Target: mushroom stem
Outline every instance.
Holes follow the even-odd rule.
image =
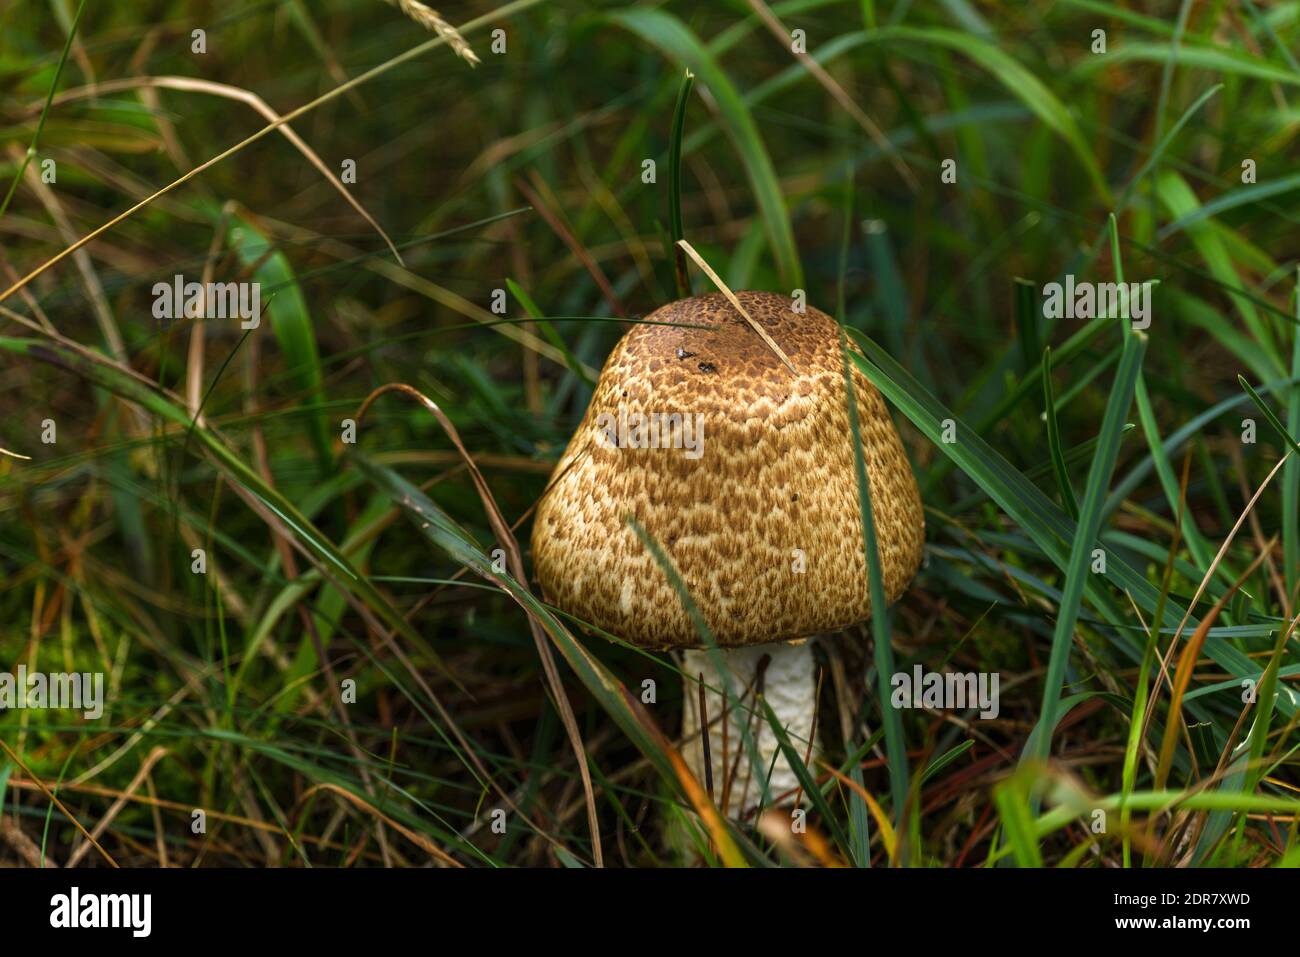
[[[700,699],[698,679],[703,679],[710,769],[715,803],[731,818],[742,818],[762,801],[764,777],[768,779],[770,806],[792,806],[799,791],[799,781],[780,749],[775,733],[756,699],[760,690],[802,758],[809,761],[809,742],[814,733],[816,705],[815,670],[811,640],[796,644],[778,643],[718,650],[730,674],[734,706],[728,707],[724,681],[707,649],[689,649],[684,652],[685,699],[684,750],[686,761],[702,785],[706,782],[704,736],[700,732]],[[747,724],[763,766],[752,766],[741,729]]]

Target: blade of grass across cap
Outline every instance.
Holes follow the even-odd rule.
[[[673,248],[674,277],[678,299],[690,297],[691,289],[685,257],[682,250],[677,244],[684,239],[684,227],[681,209],[681,157],[686,109],[694,82],[694,76],[688,68],[684,70],[673,115],[669,151],[669,197],[670,235]]]
[[[869,802],[860,760],[853,760],[848,765],[849,779],[855,786],[850,788],[848,798],[850,817],[849,821],[850,857],[856,867],[871,867],[869,814],[874,814],[878,804],[873,809],[874,798]],[[847,318],[846,296],[849,258],[855,214],[855,201],[853,176],[844,176],[842,207],[844,211],[837,268],[836,315],[841,323]],[[892,840],[892,827],[885,823],[889,830],[890,860],[894,859]],[[852,738],[846,732],[845,749],[851,749]],[[850,160],[846,149],[845,162]],[[886,836],[882,828],[882,840]],[[877,819],[883,816],[883,810]]]
[[[578,361],[559,334],[527,292],[512,279],[507,277],[506,282],[508,288],[523,307],[528,316],[536,321],[543,334],[563,357],[566,367],[590,387],[594,388],[597,382],[586,369],[582,363]]]
[[[1062,504],[1069,516],[1077,522],[1079,516],[1078,504],[1070,480],[1065,458],[1062,452],[1050,374],[1051,368],[1051,350],[1048,346],[1042,354],[1042,375],[1048,440],[1051,463],[1061,494]]]
[[[699,254],[687,240],[678,240],[678,246],[685,250],[752,328],[781,360],[794,375],[797,371],[787,355],[762,327],[745,309],[735,294]]]
[[[722,680],[723,688],[706,688],[722,695],[727,713],[735,715],[748,714],[753,710],[742,703],[736,692],[735,683],[716,638],[673,563],[661,546],[636,519],[629,516],[626,521],[655,561],[682,603],[697,633],[705,645],[713,668]],[[770,806],[772,802],[768,776],[760,771],[764,766],[748,720],[739,722],[743,748],[758,781],[762,807]]]
[[[1035,729],[1038,736],[1022,754],[1022,761],[1046,761],[1051,752],[1051,738],[1058,719],[1058,710],[1068,656],[1073,646],[1073,637],[1087,581],[1092,574],[1089,565],[1098,539],[1106,490],[1117,459],[1124,418],[1131,404],[1147,342],[1144,333],[1132,331],[1127,336],[1099,433],[1097,453],[1089,470],[1078,526],[1073,537],[1062,596],[1053,633],[1051,652],[1045,676],[1040,717]]]
[[[783,280],[794,288],[803,286],[803,274],[790,221],[777,175],[749,108],[715,58],[700,42],[693,32],[675,16],[660,9],[641,7],[613,12],[608,19],[648,41],[682,63],[707,87],[718,107],[719,119],[727,130],[745,169]]]

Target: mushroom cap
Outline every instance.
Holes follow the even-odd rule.
[[[839,332],[836,321],[811,306],[796,314],[791,298],[767,292],[739,292],[736,297],[792,361],[794,374],[721,293],[699,296],[665,304],[623,336],[606,361],[583,421],[570,442],[538,506],[531,542],[536,574],[547,600],[602,630],[644,647],[695,647],[703,643],[675,587],[627,520],[633,517],[669,557],[720,646],[733,647],[796,639],[840,629],[868,619],[871,609]],[[921,561],[925,523],[919,491],[897,432],[875,387],[850,363],[887,601],[902,593]],[[670,449],[667,414],[683,414],[703,426],[698,456],[689,439]],[[638,416],[659,415],[661,448],[634,447],[632,431]]]

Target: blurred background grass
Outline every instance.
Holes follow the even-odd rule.
[[[381,0],[105,4],[31,0],[0,11],[0,182],[17,184],[0,224],[0,447],[31,459],[0,456],[0,664],[106,673],[110,698],[101,720],[32,709],[0,714],[0,860],[11,864],[465,866],[713,863],[1270,865],[1297,863],[1293,615],[1300,550],[1295,462],[1248,505],[1300,426],[1295,310],[1299,3],[921,2],[532,3],[441,6],[481,63],[441,45],[393,62],[437,33]],[[681,138],[683,232],[732,288],[802,290],[864,344],[868,372],[890,399],[927,501],[927,563],[884,627],[895,668],[1000,672],[1000,716],[910,709],[886,739],[870,625],[821,644],[821,724],[828,749],[806,834],[718,819],[672,767],[669,742],[680,729],[680,682],[670,656],[638,652],[551,613],[526,591],[528,564],[491,567],[502,521],[526,544],[528,513],[587,403],[591,378],[626,325],[674,297],[669,182],[673,114],[684,67],[695,73]],[[1043,318],[1041,288],[1065,276],[1157,283],[1145,358],[1117,322]],[[260,282],[265,322],[247,335],[233,320],[154,320],[152,287],[175,276]],[[21,281],[77,240],[284,115],[346,85],[293,120],[298,145],[274,129],[156,199],[30,281]],[[365,398],[385,383],[407,383],[437,404],[451,430],[405,394]],[[1099,527],[1109,569],[1099,576],[1076,524]],[[471,452],[496,503],[487,508],[449,431]],[[795,30],[821,73],[793,52]]]

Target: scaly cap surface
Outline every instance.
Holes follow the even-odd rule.
[[[721,293],[699,296],[662,306],[620,339],[605,364],[586,415],[563,455],[537,511],[531,543],[535,569],[547,600],[600,628],[643,647],[696,646],[702,642],[673,586],[625,519],[633,516],[668,554],[720,645],[730,647],[794,639],[851,626],[870,617],[870,604],[838,325],[811,305],[798,315],[790,298],[766,292],[739,292],[736,297],[789,357],[798,373],[793,375]],[[887,599],[892,602],[904,589],[921,561],[925,523],[917,484],[881,396],[856,367],[851,367]],[[701,455],[679,448],[610,447],[610,425],[635,414],[699,414],[703,425]]]

